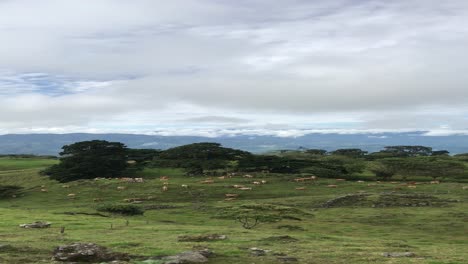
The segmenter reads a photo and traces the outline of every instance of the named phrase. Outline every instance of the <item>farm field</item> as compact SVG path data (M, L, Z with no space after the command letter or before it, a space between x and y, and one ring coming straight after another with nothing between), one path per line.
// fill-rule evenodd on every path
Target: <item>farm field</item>
M0 185L18 185L24 188L19 196L0 199L0 245L9 245L0 249L0 263L51 263L51 253L56 246L78 242L89 242L108 247L117 252L124 252L136 257L132 263L160 263L142 261L153 256L172 255L195 248L206 247L215 253L208 263L283 263L281 258L286 256L297 259L297 263L410 263L451 264L468 262L468 190L462 188L466 183L417 184L410 188L402 182L340 181L333 179L320 179L316 181L295 182L296 175L253 174L253 178L246 178L241 175L223 179L213 177L213 184L202 183L206 178L185 176L181 170L161 169L147 169L139 173L146 180L142 183L132 183L122 182L117 179L82 180L61 184L38 174L41 170L57 161L46 159L11 159L1 158L0 163ZM129 198L141 200L137 205L147 210L142 216L122 216L99 213L95 210L104 204L113 203L125 203ZM178 236L214 234L226 235L227 239L218 241L184 242L178 241ZM262 220L251 229L243 228L241 223L236 220L236 215L269 215L271 220ZM23 229L18 225L36 221L45 221L53 223L49 229ZM414 252L414 257L392 258L381 256L386 252ZM159 178L164 175L169 177L167 191L162 191L163 183ZM254 247L266 250L264 255L258 256L251 253ZM237 199L226 201L225 194L237 194ZM243 185L253 190L239 190L232 185ZM257 185L252 182L263 180L267 183ZM335 198L350 195L343 199ZM66 231L60 233L62 226Z

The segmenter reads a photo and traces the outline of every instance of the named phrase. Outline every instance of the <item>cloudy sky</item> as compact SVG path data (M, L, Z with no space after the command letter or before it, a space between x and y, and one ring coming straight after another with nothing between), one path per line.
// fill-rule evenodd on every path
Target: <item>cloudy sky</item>
M295 136L311 132L337 132L344 133L425 130L429 135L468 134L468 0L287 0L281 1L259 0L40 0L0 0L0 133L20 133L113 132L170 135L202 135L251 134Z

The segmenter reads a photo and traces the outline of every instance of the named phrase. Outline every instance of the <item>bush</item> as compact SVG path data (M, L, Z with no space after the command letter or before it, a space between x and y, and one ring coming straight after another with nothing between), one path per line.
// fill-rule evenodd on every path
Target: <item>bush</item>
M22 188L23 187L18 186L6 185L4 186L0 186L0 198L9 198L15 195L17 195Z
M128 215L143 215L144 211L141 207L133 205L125 204L106 204L108 205L103 205L98 207L97 210L103 212L107 212L115 214Z

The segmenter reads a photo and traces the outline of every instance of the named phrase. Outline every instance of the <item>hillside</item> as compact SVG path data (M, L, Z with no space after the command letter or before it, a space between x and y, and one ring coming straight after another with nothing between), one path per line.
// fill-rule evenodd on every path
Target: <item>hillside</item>
M0 244L9 246L0 250L0 263L50 263L51 253L55 246L77 242L91 242L108 247L114 251L127 253L145 260L152 256L171 255L197 247L207 247L215 252L209 263L283 263L281 259L287 257L296 259L300 263L461 263L468 258L466 234L467 204L468 193L460 183L418 184L413 189L403 182L342 181L335 179L321 179L317 181L295 182L297 175L255 174L250 178L240 175L229 178L215 178L213 183L207 185L204 177L186 177L181 170L148 168L138 174L146 179L141 183L130 183L115 179L83 180L61 184L38 175L38 171L55 162L54 160L1 158L0 163L0 185L18 185L24 187L22 193L13 198L0 199ZM134 200L134 205L147 209L143 216L123 216L100 213L95 210L106 204L129 204ZM245 229L236 219L236 215L247 214L269 216L271 221L263 220L252 229ZM190 242L180 241L180 236L199 236L213 233L226 235L227 239L218 241ZM47 221L53 224L48 229L22 229L17 226L35 221ZM408 252L414 253L415 257L389 258L381 256L386 252ZM164 191L160 176L168 176L168 190ZM225 200L227 193L239 195L236 200ZM245 185L253 190L237 190L233 185ZM268 250L263 254L257 255L252 247ZM255 185L252 181L266 181L260 185ZM65 227L64 235L60 233L61 227ZM155 261L147 263L163 263Z

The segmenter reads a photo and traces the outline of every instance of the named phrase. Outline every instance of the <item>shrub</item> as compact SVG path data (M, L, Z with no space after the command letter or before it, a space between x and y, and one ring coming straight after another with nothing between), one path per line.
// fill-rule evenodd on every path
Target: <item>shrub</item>
M0 198L8 198L13 196L17 194L23 188L19 186L6 185L4 186L0 186Z
M97 210L103 212L107 212L115 214L128 215L143 215L144 211L141 207L133 205L127 204L107 204L98 207Z

